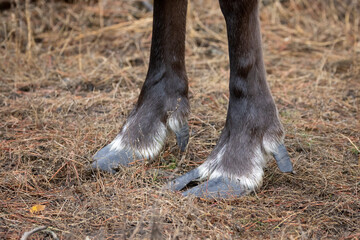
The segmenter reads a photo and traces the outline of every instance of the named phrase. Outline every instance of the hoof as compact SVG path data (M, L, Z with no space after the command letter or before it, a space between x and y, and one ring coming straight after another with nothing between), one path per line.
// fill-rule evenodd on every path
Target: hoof
M107 144L107 146L103 148L94 155L93 158L94 161L91 166L93 169L97 169L114 174L117 170L114 170L120 166L129 166L130 163L134 161L134 155L131 151L123 149L119 151L117 150L111 150L111 146Z
M183 196L188 196L192 195L196 197L208 199L225 199L234 198L246 195L261 185L263 175L262 164L258 166L250 168L241 175L231 177L229 174L231 171L219 171L215 168L220 162L224 156L225 148L223 148L218 151L216 155L212 156L204 163L200 166L168 183L165 188L174 191L179 191L186 187L190 182L208 178L208 180L198 185L183 192ZM283 172L293 172L293 168L288 154L284 145L282 144L278 146L277 152L273 154L277 162L279 169ZM255 163L259 162L258 156L263 156L260 154L256 154L255 158L251 158L250 162ZM238 156L234 155L234 159ZM239 161L239 163L245 163L240 161Z
M184 152L189 141L189 128L188 124L185 124L184 126L179 129L179 131L174 131L176 136L177 144L179 147L181 152Z
M244 188L240 183L230 179L226 177L221 177L217 178L211 179L203 183L184 192L183 191L183 196L190 196L192 195L196 197L210 199L228 199L243 196L250 192L250 191Z
M279 168L281 172L288 173L293 173L293 167L289 156L285 146L283 145L285 144L281 144L278 148L276 153L273 154Z
M250 192L250 191L243 186L238 182L233 181L226 177L221 176L221 177L214 178L204 182L199 185L192 188L182 193L184 197L192 195L196 197L210 199L227 199L241 196L245 195ZM198 168L197 168L183 175L168 183L165 188L174 191L179 191L185 187L192 181L199 181L201 176Z
M199 180L200 176L200 171L196 168L183 175L179 177L174 180L170 181L165 187L165 189L171 190L174 191L179 191L185 187L188 184L193 181Z

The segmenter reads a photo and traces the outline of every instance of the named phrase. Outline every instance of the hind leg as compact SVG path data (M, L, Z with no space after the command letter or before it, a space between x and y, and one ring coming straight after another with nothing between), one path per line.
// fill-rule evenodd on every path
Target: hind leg
M128 166L130 163L140 159L151 159L157 157L163 147L166 137L168 129L172 130L176 135L179 147L184 150L187 144L189 135L188 131L187 119L189 111L188 94L188 86L184 60L185 38L185 31L187 4L187 0L177 0L173 1L159 0L155 0L154 4L153 25L153 31L149 67L148 72L137 103L117 137L108 145L96 153L93 158L94 160L92 167L113 173L118 166Z
M216 197L225 198L243 195L253 190L262 184L263 170L268 155L274 155L281 171L292 172L292 165L283 143L283 129L278 116L278 112L266 81L262 52L257 0L220 0L220 5L226 21L229 45L230 71L230 82L229 86L230 94L226 123L216 146L206 161L197 168L169 183L168 187L174 190L180 190L191 181L198 180L206 180L205 182L183 193L185 195L194 195L199 197L212 198Z

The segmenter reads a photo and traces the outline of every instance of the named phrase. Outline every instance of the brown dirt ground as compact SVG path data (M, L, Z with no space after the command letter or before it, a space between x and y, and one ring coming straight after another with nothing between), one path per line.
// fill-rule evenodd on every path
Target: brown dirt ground
M286 131L286 143L296 171L295 175L281 174L273 160L267 165L263 186L254 194L230 201L207 201L182 197L178 193L165 192L160 189L168 179L166 173L181 174L193 168L206 159L215 144L224 123L228 99L228 60L225 24L216 0L191 1L189 5L186 50L192 112L190 116L191 138L186 154L179 154L171 135L160 157L151 163L137 165L113 175L90 172L88 167L95 152L115 137L135 103L147 69L151 34L152 14L138 1L53 1L37 0L26 5L21 0L16 7L0 11L0 239L18 239L24 232L45 224L62 239L114 239L118 238L151 239L360 239L360 158L360 108L360 2L356 0L267 0L262 3L261 14L265 61L269 82ZM42 211L29 212L33 205L45 205ZM45 239L44 233L36 233L32 239Z

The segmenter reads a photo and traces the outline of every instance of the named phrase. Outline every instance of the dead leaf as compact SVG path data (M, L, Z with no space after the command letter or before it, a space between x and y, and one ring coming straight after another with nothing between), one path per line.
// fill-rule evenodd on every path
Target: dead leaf
M36 213L44 210L46 206L44 205L35 205L31 207L30 210L31 213Z

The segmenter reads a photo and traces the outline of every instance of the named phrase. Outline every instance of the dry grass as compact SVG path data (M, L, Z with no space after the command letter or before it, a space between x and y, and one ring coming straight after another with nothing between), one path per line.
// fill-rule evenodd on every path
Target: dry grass
M215 144L224 123L228 99L228 62L225 24L216 0L191 1L189 7L186 50L192 112L190 116L191 138L186 154L180 155L171 136L160 157L153 163L131 167L115 175L92 173L87 168L94 153L116 135L136 100L147 70L151 33L152 14L136 1L99 0L70 3L55 1L48 3L39 0L21 4L1 12L0 45L0 239L18 239L24 232L41 225L47 225L62 239L83 239L87 236L96 239L132 238L137 239L161 238L168 239L308 239L360 239L360 161L359 157L360 137L360 16L360 4L358 0L339 1L303 0L265 1L261 9L262 30L268 79L287 133L286 141L297 175L280 174L273 160L267 167L263 186L256 193L231 201L207 201L183 198L178 193L162 192L161 187L167 180L167 173L181 174L204 161ZM45 205L44 211L32 213L28 209L37 204ZM38 233L32 237L41 240L45 235Z

